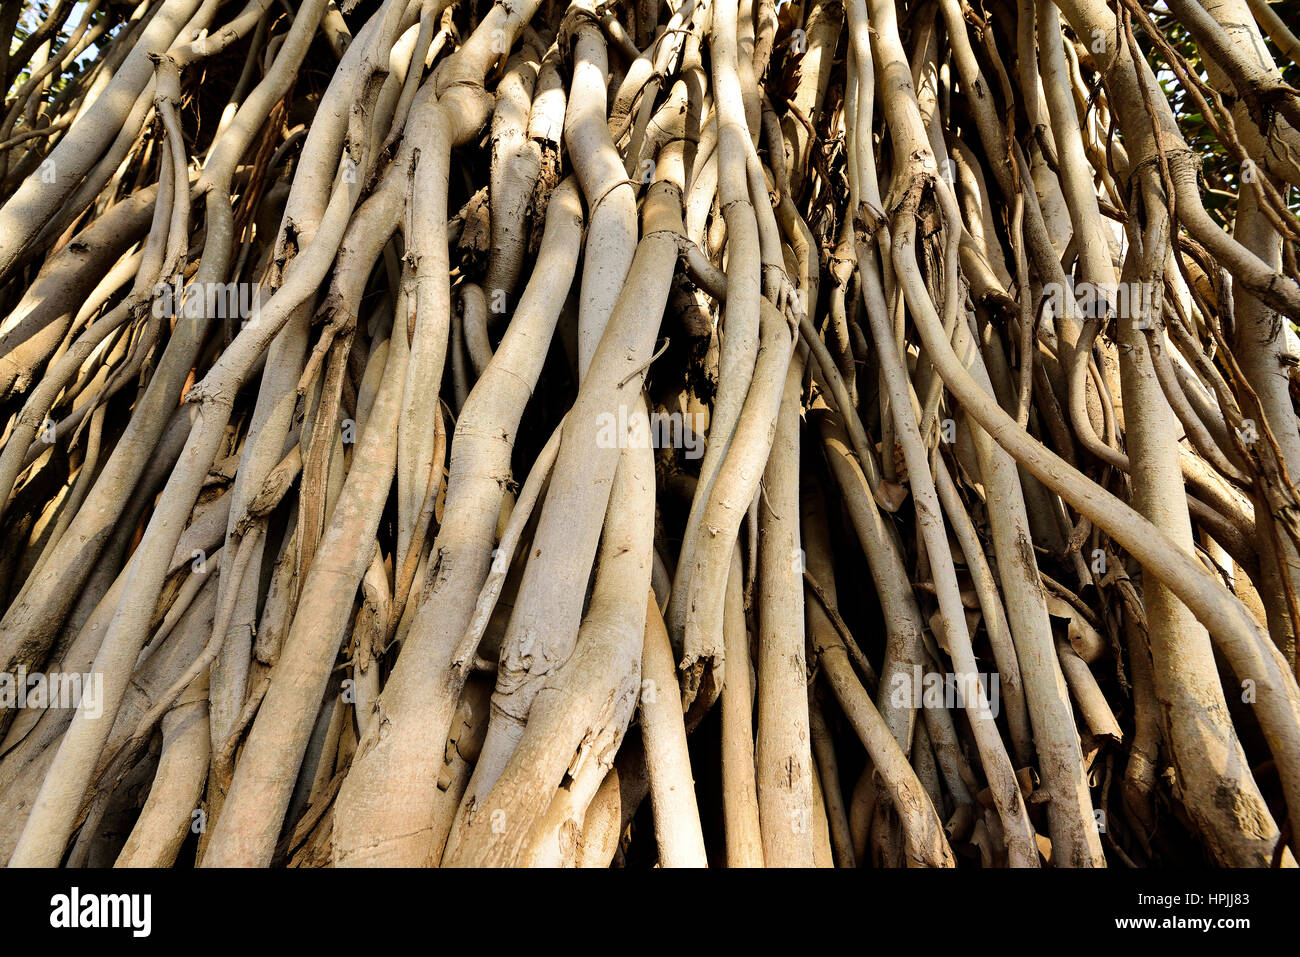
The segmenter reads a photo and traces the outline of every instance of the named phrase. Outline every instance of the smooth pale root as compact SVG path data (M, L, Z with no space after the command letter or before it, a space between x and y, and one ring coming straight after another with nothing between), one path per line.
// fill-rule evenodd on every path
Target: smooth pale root
M1101 689L1086 662L1065 639L1057 637L1056 646L1062 669L1073 698L1090 733L1095 737L1109 736L1117 742L1123 739L1122 730Z
M874 799L875 789L868 776L873 765L902 822L906 854L910 864L922 866L953 867L955 862L935 808L909 761L854 671L842 638L834 628L814 627L810 633L813 652L829 686L869 755L869 765L853 799L858 819L869 820L872 808L863 806ZM804 510L809 525L808 562L810 567L824 571L825 521L818 502L807 501ZM854 853L860 858L865 857L865 846L857 846Z
M360 437L344 487L303 587L299 608L234 775L221 816L217 820L201 865L205 867L268 866L316 718L316 713L352 611L355 591L370 561L375 536L395 467L396 451L390 439L398 416L399 396L407 374L400 353L391 349L384 379L366 428Z
M753 715L753 684L750 645L744 606L744 575L739 542L733 549L727 582L723 628L726 660L730 663L721 695L721 769L723 784L723 807L728 867L760 867L764 864L755 775Z
M702 519L702 533L692 559L694 566L685 578L689 592L685 604L684 658L679 666L683 672L684 697L688 706L700 690L709 691L704 697L711 701L723 684L723 613L730 552L742 521L755 497L772 444L788 366L792 353L792 339L786 319L767 299L760 299L761 340L749 392L727 456L719 472Z
M450 333L451 297L450 258L446 236L447 205L452 147L455 133L446 111L433 104L428 108L413 111L407 137L418 160L412 178L409 216L410 228L404 231L408 248L406 260L414 265L413 288L407 290L414 319L410 349L410 367L397 434L397 495L398 521L397 554L405 555L432 476L435 417Z
M793 344L781 340L774 327L781 314L771 303L782 302L789 311L801 316L804 308L786 300L789 277L776 216L767 200L766 176L751 143L745 139L745 177L758 234L762 263L763 295L759 302L759 352L739 421L708 497L700 537L690 558L685 631L682 637L682 670L684 674L684 700L689 705L688 726L694 727L702 713L714 704L724 684L725 648L722 626L725 578L739 526L728 509L745 501L752 537L758 524L758 509L754 497L774 436L775 422L767 418L767 401L772 398L779 405ZM697 587L717 589L707 597L707 626L699 629ZM806 269L797 266L792 255L788 271L806 279ZM815 285L797 291L816 295ZM802 624L802 613L791 620L796 627ZM801 585L795 585L794 594L802 596ZM758 556L757 548L750 552L751 561ZM766 422L767 434L757 431Z
M526 46L510 58L505 75L498 85L491 127L493 157L489 183L491 244L489 266L482 285L490 297L505 296L507 311L525 259L527 207L537 183L541 162L541 144L528 136L529 115L539 71L538 52Z
M821 114L843 20L842 5L831 2L811 3L805 26L807 48L800 65L801 80L792 100L806 118L815 118ZM790 185L797 194L809 170L803 161L812 132L792 115L788 115L782 126L794 161L791 165Z
M169 234L168 221L171 207L176 201L188 202L184 184L178 185L169 164L159 185L151 228L145 242L141 260L127 297L80 334L68 350L51 363L25 401L9 432L4 449L0 454L0 516L24 466L28 447L43 427L47 414L94 350L112 333L142 312L155 284L164 277L164 247Z
M881 483L880 469L846 388L835 388L836 376L820 355L829 352L819 341L808 341L835 393L842 419L835 424L857 453L857 463L832 455L833 466L841 470L839 483L855 521L886 616L888 640L880 677L882 693L877 695L876 705L905 753L910 753L915 714L914 707L885 693L898 675L910 675L914 666L923 662L922 636L924 627L901 556L899 538L880 511L876 495ZM857 127L869 126L876 99L875 67L864 4L860 0L847 6L848 45L854 58ZM882 245L888 237L887 227L882 227L873 243L857 244L855 238L848 243L858 261L862 304L868 315L888 309L885 294L885 278L893 273ZM882 203L872 150L862 148L854 136L851 142L850 188L855 202L865 202L870 209L881 209ZM867 500L861 499L857 493L859 473L866 482ZM881 428L892 425L892 419L885 419Z
M827 869L835 867L827 799L818 768L814 762L810 779L812 794L812 829L814 860L814 867Z
M176 395L199 347L200 336L184 330L171 338L124 434L119 440L78 513L59 540L46 551L50 556L36 574L29 578L0 621L0 657L6 671L37 661L54 638L54 633L111 534L113 523L125 507L135 480L166 425L164 410L175 405ZM7 485L19 474L24 450L23 429L19 426L13 436L19 440L7 445L0 457ZM26 405L44 405L39 384ZM110 315L95 325L105 328L115 320ZM55 368L55 382L63 370ZM95 335L94 326L85 336Z
M465 403L452 442L444 520L434 543L427 587L399 657L372 714L338 798L334 821L334 858L336 865L397 864L420 866L430 858L434 799L426 784L442 764L444 745L469 664L454 659L492 562L494 536L510 465L514 434L541 369L574 274L582 237L582 211L576 184L569 178L553 191L548 208L545 233L535 269L499 346Z
M647 600L645 641L642 662L643 684L640 711L645 757L660 865L664 867L707 867L707 863L680 700L679 686L670 641L652 591Z
M815 772L812 777L816 795L824 805L824 814L817 819L825 821L827 847L823 852L819 827L817 851L818 866L856 867L846 805L840 782L839 763L834 750L834 743L824 716L821 703L809 688L809 709L810 731L815 761Z
M116 112L111 120L98 114L99 97L113 86L121 64L137 57L141 51L140 34L125 30L113 37L113 42L100 48L111 50L101 63L110 68L99 69L76 109L73 132L87 132L83 127L95 127L106 121L116 133L107 146L84 174L68 175L69 170L48 167L60 181L69 181L76 187L69 196L65 191L57 211L50 217L19 260L19 264L33 252L59 240L61 234L87 210L105 190L114 191L126 177L131 163L126 161L139 139L156 92L153 80L145 84L133 101L126 101L124 114ZM255 0L245 5L240 14L213 32L211 41L200 44L192 41L206 33L220 4L206 0L177 34L164 56L179 68L193 73L196 62L217 54L253 30L268 5L262 0ZM297 13L312 34L320 17L324 4L302 4ZM214 139L212 155L235 114L235 103L228 103ZM112 46L125 41L125 34L131 36L132 45L112 51ZM291 43L287 37L277 54L277 59ZM252 70L245 70L241 79L252 79ZM254 99L251 94L240 109ZM145 9L137 6L137 12L143 14ZM272 67L266 78L277 71ZM77 138L70 132L68 141ZM263 109L261 121L268 115ZM239 86L247 93L245 83Z
M627 180L621 159L611 139L606 118L608 60L604 38L594 19L583 17L575 27L573 76L565 120L564 141L588 204L591 221L587 242L590 249L599 249L601 255L584 260L578 323L578 368L580 381L586 378L605 329L618 302L637 247L637 220L635 191Z
M200 679L173 707L162 721L163 744L158 767L145 804L136 823L115 862L114 867L168 867L173 865L182 844L191 832L194 810L200 807L209 761L208 705L202 694L206 692L206 680Z
M127 570L123 569L100 593L100 598L85 616L85 621L60 659L47 667L49 671L83 674L89 670L100 642L108 629L113 611L121 597ZM54 712L27 710L10 725L7 736L0 744L0 793L13 782L13 768L23 759L22 754L41 732L30 733L43 726L47 732L50 725L57 723L59 735L73 716L64 710ZM206 572L191 575L155 635L149 659L185 616L190 613L208 580ZM128 521L118 528L119 547L125 548L119 541L133 535L138 518L135 523ZM0 858L4 858L13 849L0 838ZM211 557L216 558L221 552L219 535L212 536L217 539ZM33 795L40 782L37 778L29 780ZM10 824L14 820L0 815L0 821ZM186 561L181 564L188 564L190 553L186 552ZM205 548L214 543L205 541Z
M621 429L639 397L640 376L650 360L677 260L677 237L681 234L680 191L662 180L651 186L643 207L644 233L621 294L564 425L560 448L507 631L502 643L492 719L482 753L461 812L479 807L519 741L532 699L549 674L569 657L577 634L587 585L620 452L608 435Z
M1183 803L1192 816L1216 861L1222 866L1269 867L1280 832L1258 788L1228 712L1208 632L1168 586L1155 577L1143 575L1143 603L1152 659L1155 694L1165 715L1165 727ZM1194 557L1194 540L1179 463L1178 424L1156 378L1149 339L1129 320L1119 319L1120 373L1126 402L1142 409L1142 415L1128 415L1125 436L1133 472L1133 507L1162 530L1190 557ZM1138 273L1132 252L1123 274L1127 280Z
M531 519L533 511L547 484L558 453L564 423L562 419L536 458L512 506L508 517L498 536L498 547L494 552L491 569L475 602L473 615L457 650L457 661L461 660L470 650L477 648L487 629L514 562L516 551Z
M1076 238L1083 274L1099 282L1113 282L1116 277L1100 215L1097 197L1081 137L1071 134L1079 128L1079 119L1068 83L1068 73L1062 43L1060 13L1050 0L1037 0L1036 7L1040 23L1039 61L1042 74L1046 105L1057 150L1064 197Z
M578 862L578 866L608 868L617 853L620 840L649 791L649 782L642 742L633 741L619 752L615 765L586 806Z
M587 805L583 808L581 832L578 836L579 847L575 848L575 864L580 867L608 869L615 856L620 838L627 825L627 818L641 803L648 791L648 783L643 760L638 764L639 774L630 773L629 769L636 762L627 760L625 756L630 752L641 754L639 750L626 743L619 753L614 766L605 776Z
M687 673L684 694L688 704L695 698L703 675L697 664L723 652L720 628L687 642L687 620L690 615L691 578L696 572L695 550L709 532L705 531L706 513L713 502L713 491L744 409L759 350L761 279L758 223L750 198L747 174L748 153L753 149L742 90L737 42L737 2L724 0L714 6L709 39L715 102L717 191L727 231L727 297L722 312L717 394L711 410L708 441L685 529L665 622L675 643L682 643ZM715 555L719 602L729 561L731 541Z
M1264 168L1271 174L1295 186L1300 186L1300 134L1297 130L1294 110L1280 111L1266 121L1262 129L1247 98L1249 93L1284 82L1246 0L1207 0L1203 3L1189 3L1184 0L1173 0L1170 6L1173 15L1196 42L1204 57L1206 73L1215 90L1233 90L1238 94L1230 105L1238 136L1250 155L1261 157Z
M804 361L801 349L781 370L783 383L766 466L760 503L758 603L756 756L758 809L765 865L779 867L814 867L814 786L808 709L803 580L804 561L799 531L800 415ZM777 354L789 350L783 338L763 348ZM744 418L733 448L740 451ZM784 321L777 333L789 338ZM765 322L775 327L778 320L775 316ZM756 366L754 387L761 383Z
M567 866L608 868L615 857L620 839L648 792L644 754L637 735L628 735L615 758L614 766L605 774L597 762L587 762L578 769L577 775L558 789L521 860L523 867L554 867Z
M444 762L438 775L434 798L433 822L430 827L429 856L426 866L437 866L443 856L443 852L485 735L489 718L491 689L490 675L477 675L466 680L448 736Z
M547 680L534 699L522 738L478 812L459 821L443 859L444 866L498 866L517 864L566 773L577 778L586 764L597 764L597 780L611 767L642 687L642 645L648 610L627 595L649 592L654 525L654 458L649 442L629 441L622 451L612 486L593 593L571 658ZM648 437L648 421L644 401L639 401L631 417L631 428ZM675 694L666 696L675 709Z
M1300 433L1290 396L1288 323L1278 322L1275 312L1244 290L1234 297L1236 328L1232 350L1244 375L1256 393L1266 422L1276 442L1281 459L1293 481L1300 473ZM1285 533L1274 535L1277 545L1270 548L1267 541L1259 556L1267 578L1261 585L1271 636L1294 664L1299 624L1291 622L1283 585L1284 574L1293 586L1300 575L1300 559L1296 546ZM1280 239L1261 210L1253 189L1241 193L1233 235L1277 270L1282 266Z
M363 732L373 713L373 704L378 695L380 685L379 662L375 659L383 645L392 608L392 603L382 551L377 547L362 580L362 603L355 620L349 645L353 658L353 676L354 710L358 729Z

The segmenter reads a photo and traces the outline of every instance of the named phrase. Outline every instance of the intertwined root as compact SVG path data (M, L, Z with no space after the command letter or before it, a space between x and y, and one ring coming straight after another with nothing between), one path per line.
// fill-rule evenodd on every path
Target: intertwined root
M1300 776L1296 630L1300 617L1300 433L1291 381L1300 356L1295 188L1300 187L1300 48L1279 2L1094 0L706 0L299 3L10 4L4 8L0 136L0 858L16 865L879 866L1293 865Z

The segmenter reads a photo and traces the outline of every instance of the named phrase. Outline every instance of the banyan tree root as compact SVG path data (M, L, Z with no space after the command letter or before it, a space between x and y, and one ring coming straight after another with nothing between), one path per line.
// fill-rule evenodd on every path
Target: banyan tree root
M1300 269L1300 64L1292 1L968 0L368 0L157 1L10 4L0 24L0 680L0 859L14 866L1169 866L1296 866L1300 822Z

